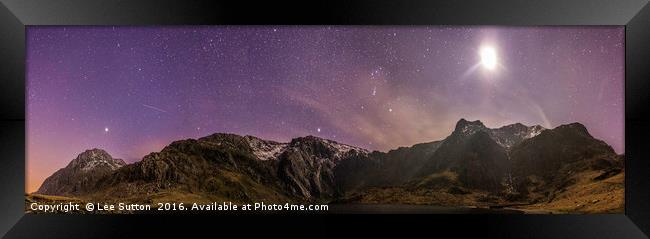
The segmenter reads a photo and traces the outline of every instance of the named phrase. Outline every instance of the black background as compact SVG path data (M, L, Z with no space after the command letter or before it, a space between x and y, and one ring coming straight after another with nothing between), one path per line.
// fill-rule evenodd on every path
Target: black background
M375 236L461 237L471 235L480 237L549 238L647 238L643 232L650 233L650 140L650 121L647 117L650 92L650 7L647 0L483 1L396 1L258 2L241 1L219 2L197 1L120 1L71 0L61 1L1 0L0 11L0 161L0 234L10 238L128 238L142 234L148 237L199 234L214 237L231 235L248 236L252 234L301 237L326 236ZM626 25L626 109L626 215L332 215L217 215L213 216L177 215L24 215L25 103L24 62L25 58L24 25L158 25L162 24L185 25L246 24L361 25Z

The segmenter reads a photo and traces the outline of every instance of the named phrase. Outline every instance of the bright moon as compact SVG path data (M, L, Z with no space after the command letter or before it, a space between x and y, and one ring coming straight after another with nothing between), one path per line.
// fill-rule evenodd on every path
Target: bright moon
M105 127L104 131L107 132L109 131L108 127Z
M495 69L497 64L497 57L495 49L492 47L482 47L480 51L481 63L486 69L491 70Z

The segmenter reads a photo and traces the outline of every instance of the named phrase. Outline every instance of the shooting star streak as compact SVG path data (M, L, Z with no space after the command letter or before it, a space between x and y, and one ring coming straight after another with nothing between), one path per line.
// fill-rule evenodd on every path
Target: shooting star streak
M141 105L147 108L155 110L159 112L165 113L169 113L168 112L162 109L158 108L157 107L145 104L143 104Z

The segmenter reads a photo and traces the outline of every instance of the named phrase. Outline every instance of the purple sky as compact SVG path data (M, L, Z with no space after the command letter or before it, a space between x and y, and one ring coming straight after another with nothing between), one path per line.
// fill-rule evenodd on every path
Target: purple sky
M132 162L153 151L158 151L173 140L202 137L216 132L229 132L281 141L310 134L365 148L385 151L393 148L441 139L450 134L459 118L482 120L489 128L517 122L553 127L570 122L582 122L594 136L607 142L619 153L624 153L624 27L324 27L318 26L272 27L29 27L27 33L27 159L28 191L36 190L44 178L65 165L83 150L96 147L105 149L114 157ZM496 52L497 67L491 70L482 65L479 51L489 46Z

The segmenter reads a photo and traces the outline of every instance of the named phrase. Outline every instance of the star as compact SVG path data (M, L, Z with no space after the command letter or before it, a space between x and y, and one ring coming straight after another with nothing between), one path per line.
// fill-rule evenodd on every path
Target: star
M109 132L109 128L107 127L105 127L104 130L105 133L108 133Z

